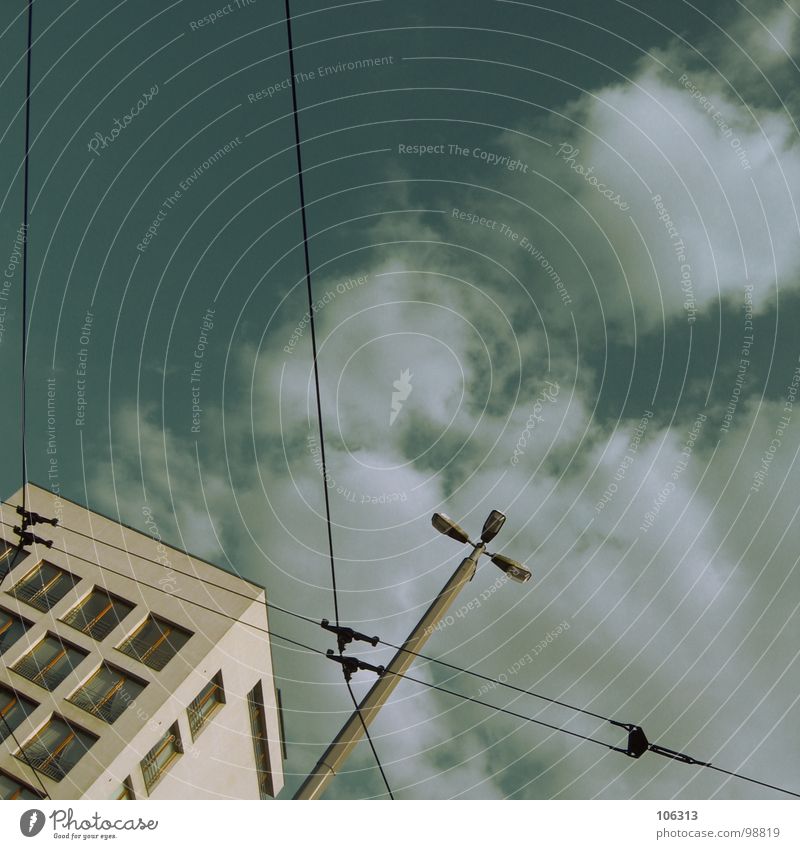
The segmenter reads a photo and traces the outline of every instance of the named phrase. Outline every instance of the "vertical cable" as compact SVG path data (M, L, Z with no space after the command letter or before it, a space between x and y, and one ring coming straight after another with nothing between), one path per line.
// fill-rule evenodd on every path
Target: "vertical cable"
M22 507L24 512L26 505L27 472L26 449L26 369L27 347L27 285L28 251L29 191L30 114L31 84L32 13L33 0L28 0L27 5L28 17L26 67L25 134L25 147L23 171L23 234L22 257L22 322L21 333L22 345L20 407L22 494Z
M32 31L32 16L33 0L27 0L28 23L27 29L26 77L25 124L25 148L23 170L23 222L22 265L22 325L21 329L22 349L20 391L21 470L22 476L22 509L25 510L26 504L27 471L26 454L26 359L27 337L27 267L28 263L29 175L30 123L31 65ZM2 716L3 721L12 739L19 750L24 761L30 768L42 788L45 799L50 799L47 789L22 748L6 718ZM12 569L22 548L21 541L12 559Z
M304 260L311 334L312 350L317 407L318 427L320 438L320 451L328 540L330 555L331 576L335 621L339 626L339 613L332 534L329 492L326 483L328 479L327 472L321 402L320 385L310 266L305 198L296 89L290 4L289 0L285 0L287 36L292 98L293 117L295 133L295 146L303 237Z

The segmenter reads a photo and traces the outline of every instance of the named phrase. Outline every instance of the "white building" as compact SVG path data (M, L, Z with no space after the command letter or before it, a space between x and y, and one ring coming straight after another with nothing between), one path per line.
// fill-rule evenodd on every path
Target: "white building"
M35 798L45 788L51 799L258 799L277 795L283 785L281 725L273 678L265 590L159 541L155 516L143 513L153 536L140 533L31 484L27 490L26 509L59 521L59 525L35 524L27 529L53 546L31 543L16 556L19 492L0 511L0 798Z

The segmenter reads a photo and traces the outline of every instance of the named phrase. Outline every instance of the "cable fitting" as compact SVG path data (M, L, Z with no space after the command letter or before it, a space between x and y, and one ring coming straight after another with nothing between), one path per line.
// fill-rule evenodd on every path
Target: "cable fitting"
M329 649L326 654L328 658L342 665L344 674L345 680L349 682L352 676L356 671L363 670L372 671L379 675L385 674L385 666L376 666L352 657L336 655L332 649Z
M12 530L20 537L20 547L25 547L34 544L41 545L47 548L52 548L53 542L49 540L45 540L20 527L16 526Z
M377 636L371 637L356 631L349 627L335 625L331 625L328 619L322 619L320 624L323 629L330 631L336 634L340 655L347 645L354 640L370 643L373 647L377 646L380 640Z
M49 524L53 526L57 526L59 522L58 518L46 518L35 512L26 510L21 506L17 506L16 511L22 518L22 524L23 530L29 526L32 525L43 523Z

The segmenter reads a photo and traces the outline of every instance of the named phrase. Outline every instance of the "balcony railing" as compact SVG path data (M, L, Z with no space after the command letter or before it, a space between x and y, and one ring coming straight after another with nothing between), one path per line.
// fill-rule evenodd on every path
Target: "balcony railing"
M166 641L155 647L152 641L133 637L119 647L120 651L154 669L160 672L178 651Z
M271 774L269 770L269 756L264 717L264 710L260 686L259 686L248 694L248 704L259 793L261 800L271 798L273 789Z
M193 739L218 707L224 704L225 700L223 688L215 682L214 681L205 693L192 701L188 707L187 712L191 732Z
M104 694L93 694L85 690L80 690L69 699L75 705L108 723L113 723L121 714L125 709L127 703L115 697L103 702Z
M73 668L66 657L55 664L52 668L48 668L46 664L42 666L31 656L25 656L12 667L14 671L31 681L44 687L49 690L55 689L66 677Z
M169 733L160 744L146 756L141 765L145 786L149 790L177 757L183 753L181 741L175 734Z
M59 782L74 765L73 761L61 755L54 755L45 746L33 744L25 750L24 755L20 753L19 758L29 762L33 768Z
M45 612L51 609L74 585L71 579L66 575L62 574L55 580L44 587L38 586L33 582L23 584L14 588L12 592L15 597L40 611Z
M114 629L119 624L117 618L110 612L101 618L96 620L88 621L83 616L79 608L71 612L62 620L67 624L92 638L97 641L105 639Z

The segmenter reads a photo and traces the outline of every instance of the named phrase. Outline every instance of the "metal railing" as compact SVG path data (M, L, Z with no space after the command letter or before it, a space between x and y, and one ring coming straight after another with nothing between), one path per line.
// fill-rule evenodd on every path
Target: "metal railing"
M266 799L271 798L272 784L269 768L269 754L267 744L264 710L260 685L248 694L248 704L256 770L260 799Z
M141 767L145 786L149 790L170 765L183 751L181 740L177 735L170 733L152 750L145 757L141 763Z
M73 580L63 572L43 586L39 585L33 580L14 587L11 592L15 597L42 612L50 610L74 585Z
M156 645L151 641L133 636L119 647L120 651L154 669L160 672L178 651L167 641L163 641L160 645Z
M114 698L104 700L106 694L93 693L85 689L81 689L69 699L71 703L108 723L113 723L124 711L127 705L122 699Z
M215 681L205 691L191 702L187 709L189 724L193 739L219 706L225 703L223 688Z
M52 691L63 681L73 668L66 654L52 666L40 665L32 655L26 655L17 662L11 669L31 681Z
M87 621L80 607L69 612L63 619L64 622L79 631L98 641L105 639L116 627L119 623L112 608L100 618Z
M62 754L55 755L44 746L40 744L35 744L25 749L24 756L21 752L17 757L28 761L33 768L59 782L75 764Z

